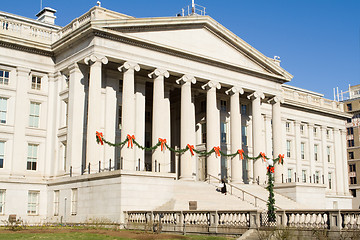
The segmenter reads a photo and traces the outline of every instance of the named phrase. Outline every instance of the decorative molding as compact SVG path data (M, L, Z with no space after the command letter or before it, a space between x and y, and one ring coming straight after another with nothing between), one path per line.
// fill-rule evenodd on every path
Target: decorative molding
M149 78L153 78L157 77L162 76L166 78L168 78L170 75L168 71L167 70L156 68L158 69L156 69L152 72L149 74L148 75Z
M188 82L194 84L196 83L196 78L194 76L185 74L186 75L184 75L180 78L177 80L176 79L176 83L180 85Z
M123 68L127 70L132 69L135 71L138 71L136 72L140 71L140 67L137 63L129 62L128 61L126 62L122 65L119 68L118 66L118 71L122 72L124 70L122 70Z
M84 62L86 65L90 65L91 63L100 62L103 64L107 64L108 63L108 59L104 56L100 56L95 54L94 54L90 55L91 56L85 58L84 61Z
M37 54L45 56L52 57L54 56L54 53L50 50L49 51L41 50L35 48L27 47L20 45L6 42L2 41L0 41L0 47L8 48L13 49L30 53ZM50 46L48 47L50 48Z
M217 82L213 81L210 81L205 84L200 87L205 90L210 90L208 89L214 88L221 89L221 84Z

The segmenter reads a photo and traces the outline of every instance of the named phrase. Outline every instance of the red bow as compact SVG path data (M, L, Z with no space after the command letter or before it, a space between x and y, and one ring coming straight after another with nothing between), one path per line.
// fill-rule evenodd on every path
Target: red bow
M260 151L260 155L263 157L264 161L265 162L266 162L265 153L261 152Z
M135 140L135 136L133 134L132 136L128 134L127 136L128 140L128 148L129 148L131 144L131 148L133 148L133 140Z
M194 145L187 144L187 146L190 151L193 157L194 154L194 150L193 152L194 146Z
M284 155L285 154L280 155L282 154L279 154L279 164L282 164L283 163Z
M240 157L243 161L243 156L244 150L243 149L239 149L238 152L239 155L240 153Z
M212 148L215 150L217 156L220 157L220 147L219 146L217 147Z
M98 144L100 142L102 146L103 144L103 133L96 131L96 136Z
M268 172L273 173L274 173L274 167L272 166L270 167L269 165L267 168Z
M163 151L166 147L165 143L166 145L166 139L163 139L159 138L160 139L158 139L160 143L161 141L161 151Z

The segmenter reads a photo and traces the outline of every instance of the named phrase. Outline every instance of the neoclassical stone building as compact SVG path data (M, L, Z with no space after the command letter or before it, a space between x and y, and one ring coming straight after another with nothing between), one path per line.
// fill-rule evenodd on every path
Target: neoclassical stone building
M102 132L106 140L113 143L124 141L128 134L134 135L138 144L148 148L157 144L159 138L166 139L168 146L175 149L184 149L188 143L200 151L209 151L218 145L223 153L234 153L241 149L249 156L256 156L263 151L270 159L285 153L285 165L276 165L275 186L281 207L280 197L286 196L294 205L284 203L283 208L303 206L317 208L351 208L347 172L345 121L350 116L344 112L342 103L324 99L323 95L288 85L293 76L281 68L279 59L268 58L208 16L193 15L176 17L136 18L96 6L64 27L54 25L55 10L46 8L37 15L40 19L34 20L0 11L0 219L7 219L9 214L14 214L30 222L72 221L78 222L96 218L105 218L118 222L123 222L123 210L186 209L189 200L198 200L198 209L215 208L208 200L201 200L202 193L218 201L213 185L203 182L210 176L227 179L229 183L261 197L266 178L266 164L262 159L250 160L212 154L206 157L190 153L176 154L168 149L147 151L135 146L118 148L97 144L95 136L96 131ZM239 205L230 205L233 196L223 196L222 202L230 201L227 208L246 208L246 202L238 199Z

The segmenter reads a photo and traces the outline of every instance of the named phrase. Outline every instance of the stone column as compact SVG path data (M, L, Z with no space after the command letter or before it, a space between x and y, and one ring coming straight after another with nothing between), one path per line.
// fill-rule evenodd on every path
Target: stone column
M235 153L238 149L242 149L242 143L241 120L241 114L240 107L239 94L244 94L244 90L241 88L233 87L225 92L230 96L230 135L231 153ZM239 155L231 159L231 181L235 183L243 183L243 174L242 161Z
M261 104L261 99L265 98L264 94L260 92L255 92L247 97L252 100L252 124L253 154L254 157L258 156L260 152L264 152L264 141L262 138L262 127ZM267 178L266 177L266 164L261 157L259 159L252 161L251 159L250 164L253 162L253 181L257 181L259 178L259 184L263 184Z
M294 124L295 142L295 148L296 154L295 152L296 168L296 175L300 177L300 175L302 172L302 162L305 160L301 158L301 138L300 125L300 121L295 121ZM309 176L311 176L312 173L310 169ZM288 177L287 173L283 175L287 177ZM313 178L312 180L313 183ZM312 178L314 177L311 177Z
M107 64L109 60L105 57L101 57L96 55L92 55L89 57L85 58L84 62L90 66L89 88L88 93L88 107L87 130L86 153L86 168L90 162L92 172L96 171L98 165L98 161L103 160L100 158L101 152L101 148L97 145L96 138L96 131L101 131L101 119L102 115L101 96L102 69L102 64Z
M185 75L176 81L177 84L181 84L181 95L180 131L181 131L180 136L180 145L181 149L186 148L187 144L189 144L195 147L195 107L193 101L192 103L191 84L196 84L196 80L193 76ZM197 169L193 169L193 163L196 159L195 154L193 157L189 150L181 155L181 174L180 178L185 179L192 179L192 173Z
M322 125L321 128L320 132L321 136L322 154L323 164L323 168L324 182L328 189L328 167L327 150L327 143L326 130L326 126Z
M161 69L156 69L147 76L154 79L153 90L153 112L152 121L153 119L152 126L152 145L158 144L159 138L164 138L165 135L168 135L165 130L163 125L167 125L167 121L163 116L170 116L170 109L166 106L164 98L164 78L168 78L170 75L168 71ZM166 156L165 151L162 152L160 147L153 151L152 158L152 169L158 171L159 171L159 164L162 165L161 171L165 168L164 164L166 163ZM166 139L167 143L171 139ZM155 160L156 162L156 168L155 165Z
M342 195L344 195L344 179L343 162L342 145L341 141L340 130L338 129L334 129L334 133L335 159L335 164L336 184L336 188L337 194Z
M206 144L207 148L207 151L211 151L215 147L220 147L220 113L217 104L216 89L220 89L221 85L216 82L210 81L201 87L205 90L207 90L206 115L206 136L207 140ZM207 157L207 173L215 177L221 178L221 156L219 157L214 153Z
M9 161L11 164L11 174L16 176L17 175L23 175L27 165L26 162L28 144L25 140L25 128L29 125L28 118L24 116L24 111L28 110L30 105L27 92L30 85L29 80L30 69L27 68L17 67L16 72L17 74L15 106L14 110L15 114L14 123L13 123L16 128L14 128L13 142L13 146L18 146L13 148L13 161ZM8 106L10 106L9 103L10 98L8 101Z
M275 97L271 99L272 107L272 130L273 156L274 158L278 158L280 154L285 156L285 154L282 150L282 136L281 107L280 105L283 100L278 97ZM276 164L275 169L275 183L282 183L282 174L286 173L285 172L284 169L284 165L280 164Z
M127 135L133 136L135 133L135 79L135 71L139 71L140 67L137 63L126 62L117 69L124 72L123 77L122 102L122 112L121 119L122 117L121 128L121 141L124 141L127 137ZM134 171L136 166L135 151L134 149L125 144L121 150L121 155L123 163L123 170L129 170Z
M341 136L342 152L342 162L343 174L344 192L345 195L350 195L349 190L349 180L348 171L347 152L347 148L346 133L345 129L341 129L340 132Z
M73 172L72 174L76 176L81 174L82 156L83 143L84 115L85 94L84 85L82 82L84 76L80 70L78 63L74 63L68 67L69 71L69 86L68 109L67 132L66 159L68 163L66 164L67 168L72 166ZM95 138L95 131L92 137ZM65 172L69 172L68 168Z

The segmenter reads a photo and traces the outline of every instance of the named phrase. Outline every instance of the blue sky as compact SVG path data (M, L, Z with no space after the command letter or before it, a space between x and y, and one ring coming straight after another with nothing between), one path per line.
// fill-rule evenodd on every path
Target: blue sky
M195 0L195 3L206 7L207 14L268 57L281 56L281 66L294 76L293 80L288 84L324 94L326 98L333 99L333 88L338 87L342 90L346 90L349 84L353 85L360 84L360 0L216 0ZM101 0L102 7L136 17L151 17L174 16L184 7L191 4L191 0ZM75 18L83 14L96 4L96 0L43 0L43 6L51 7L57 10L56 17L56 23L62 27ZM36 13L40 11L40 0L14 0L1 2L0 10L31 18L35 18Z

